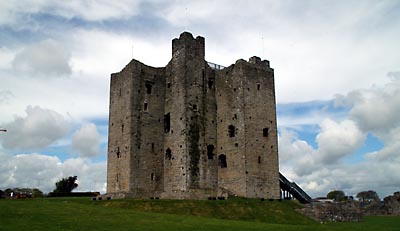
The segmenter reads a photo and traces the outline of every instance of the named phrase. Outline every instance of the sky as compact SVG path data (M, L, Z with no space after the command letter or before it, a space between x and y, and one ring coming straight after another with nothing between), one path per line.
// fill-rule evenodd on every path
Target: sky
M43 0L5 0L0 2L0 128L9 130L0 134L0 189L19 187L34 187L46 192L53 191L56 181L68 176L78 176L78 191L99 191L104 193L106 189L107 141L110 74L120 71L132 58L151 66L164 67L171 58L171 40L186 31L206 39L206 60L226 67L240 59L247 59L255 55L268 60L275 71L275 78L279 139L280 170L288 179L297 183L312 197L325 196L330 190L342 190L348 195L355 195L360 191L375 190L381 198L400 190L400 177L397 173L400 166L400 47L400 2L396 0L341 0L335 1L305 0L253 1L209 0L195 1L167 0L121 0L117 1L99 0L88 1L84 0L59 1Z

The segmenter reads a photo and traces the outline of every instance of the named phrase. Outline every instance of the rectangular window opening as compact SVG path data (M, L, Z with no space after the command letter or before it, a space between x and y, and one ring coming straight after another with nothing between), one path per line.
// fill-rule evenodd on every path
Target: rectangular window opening
M228 126L228 131L229 137L235 137L235 126L231 125Z
M168 113L164 115L164 132L167 133L170 131L170 113Z
M263 128L263 137L268 137L269 133L269 128Z
M152 90L152 84L148 82L145 84L146 89L146 93L149 94L151 94Z

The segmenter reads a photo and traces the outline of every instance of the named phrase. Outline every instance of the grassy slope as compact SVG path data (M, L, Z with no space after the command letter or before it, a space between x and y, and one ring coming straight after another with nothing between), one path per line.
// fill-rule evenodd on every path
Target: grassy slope
M369 217L360 223L341 223L320 225L310 221L299 215L294 214L284 219L285 207L296 206L292 203L264 202L271 207L276 203L278 207L271 209L283 214L273 219L269 218L260 218L262 205L258 209L255 201L249 201L247 207L243 207L247 201L235 201L231 202L217 201L212 202L202 201L197 202L189 201L126 201L122 200L95 202L85 199L64 198L60 199L13 200L0 200L0 230L27 230L31 231L40 230L116 230L188 230L192 231L199 230L278 230L282 231L301 230L335 230L342 231L349 230L353 231L357 230L370 231L383 230L392 231L400 229L400 217ZM171 213L186 213L190 212L198 216L178 215ZM250 212L256 215L242 217L237 214L246 214ZM228 216L223 219L209 218L209 217ZM152 210L157 212L143 212L143 210ZM217 209L210 213L210 208ZM227 215L220 215L217 211L221 212ZM228 220L239 218L240 220ZM207 215L208 217L198 217Z
M280 202L276 201L262 201L254 199L243 199L239 198L225 201L201 201L179 200L114 200L103 202L102 205L107 207L132 209L142 211L173 214L186 215L192 215L202 217L225 219L235 220L252 221L272 223L283 224L313 224L315 222L293 210L301 206L293 201L284 201Z

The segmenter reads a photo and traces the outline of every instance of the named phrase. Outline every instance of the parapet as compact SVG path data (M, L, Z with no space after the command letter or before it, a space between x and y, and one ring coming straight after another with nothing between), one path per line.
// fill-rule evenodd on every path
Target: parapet
M172 56L173 58L175 54L182 49L187 49L192 50L195 56L199 56L203 58L205 57L205 38L198 35L195 39L192 34L188 32L183 32L180 36L179 38L176 38L172 40Z
M270 62L267 60L265 60L261 61L261 58L256 56L252 56L254 57L249 58L249 63L259 65L264 67L268 67L269 69L270 65Z

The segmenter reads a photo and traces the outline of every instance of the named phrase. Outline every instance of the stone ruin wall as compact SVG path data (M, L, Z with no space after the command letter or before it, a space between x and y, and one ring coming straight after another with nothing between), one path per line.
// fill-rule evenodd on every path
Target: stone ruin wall
M261 198L280 198L278 162L276 116L273 68L269 68L269 63L254 57L248 62L241 60L227 68L220 70L211 69L204 59L204 38L199 36L195 40L190 33L184 32L179 39L174 39L172 44L173 50L172 59L165 68L152 68L133 59L120 73L112 74L111 78L107 189L107 193L116 197L130 197L147 198L151 197L203 199L209 197L232 195Z

